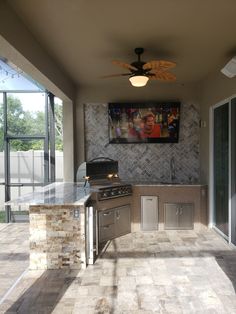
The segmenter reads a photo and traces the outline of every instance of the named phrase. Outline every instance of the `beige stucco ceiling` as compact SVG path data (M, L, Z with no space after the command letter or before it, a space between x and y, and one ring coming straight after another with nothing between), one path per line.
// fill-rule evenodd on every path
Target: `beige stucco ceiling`
M7 0L8 5L13 9L37 40L54 60L79 87L98 87L106 84L108 88L118 86L127 81L126 77L113 78L104 80L99 77L103 75L125 72L120 68L110 63L114 59L122 60L129 63L137 59L132 50L136 47L145 47L145 52L142 58L146 61L157 59L163 59L175 61L178 65L173 71L176 75L178 84L200 81L212 72L220 70L225 63L236 53L236 25L235 21L236 9L236 0L149 0L145 1L137 0L122 0L118 1L106 0L21 0ZM151 82L151 84L164 84L157 82Z

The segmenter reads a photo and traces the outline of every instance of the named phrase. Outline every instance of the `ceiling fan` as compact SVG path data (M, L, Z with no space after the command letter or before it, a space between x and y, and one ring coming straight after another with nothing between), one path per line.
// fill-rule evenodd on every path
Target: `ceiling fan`
M176 80L176 76L168 71L170 69L175 67L177 63L163 60L155 60L147 62L141 61L141 54L143 54L144 50L143 48L135 48L134 51L138 56L138 60L133 62L130 64L115 60L112 63L121 67L129 70L131 72L127 73L115 74L104 76L101 78L108 78L122 76L130 76L129 79L132 85L136 87L141 87L146 85L149 79L152 80L157 80L170 82Z

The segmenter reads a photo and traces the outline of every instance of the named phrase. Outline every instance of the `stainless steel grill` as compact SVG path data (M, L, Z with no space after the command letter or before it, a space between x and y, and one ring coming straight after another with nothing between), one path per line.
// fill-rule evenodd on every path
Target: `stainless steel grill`
M87 180L92 188L97 191L94 198L97 201L106 200L123 196L127 196L132 194L132 186L120 181L118 174L118 162L110 159L101 157L88 162L81 165L77 172L77 178L82 177L86 181Z
M131 210L131 205L132 201L131 197L132 193L132 185L121 182L118 176L118 162L113 160L103 161L94 161L82 165L84 166L77 171L77 177L81 177L81 172L86 183L88 179L92 192L91 201L88 205L86 211L86 219L87 223L86 227L87 239L87 264L93 264L100 253L106 242L117 237L130 232L131 228L130 222Z

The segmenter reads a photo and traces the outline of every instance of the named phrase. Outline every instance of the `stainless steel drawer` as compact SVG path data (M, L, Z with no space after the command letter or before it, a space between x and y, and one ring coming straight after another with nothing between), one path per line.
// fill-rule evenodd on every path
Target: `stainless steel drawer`
M106 226L101 226L99 230L100 234L99 235L99 242L103 242L104 241L109 240L115 237L115 224L113 223L114 224L104 225Z
M109 225L114 223L115 216L115 212L112 208L111 210L107 210L99 212L99 224L100 226L104 226Z

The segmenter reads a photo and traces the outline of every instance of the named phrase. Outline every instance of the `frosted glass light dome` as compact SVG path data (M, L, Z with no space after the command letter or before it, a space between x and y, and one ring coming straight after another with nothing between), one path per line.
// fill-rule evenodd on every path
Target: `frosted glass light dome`
M133 75L135 76L131 76L129 79L132 85L132 86L137 87L142 87L146 85L149 79L147 76L143 75Z

